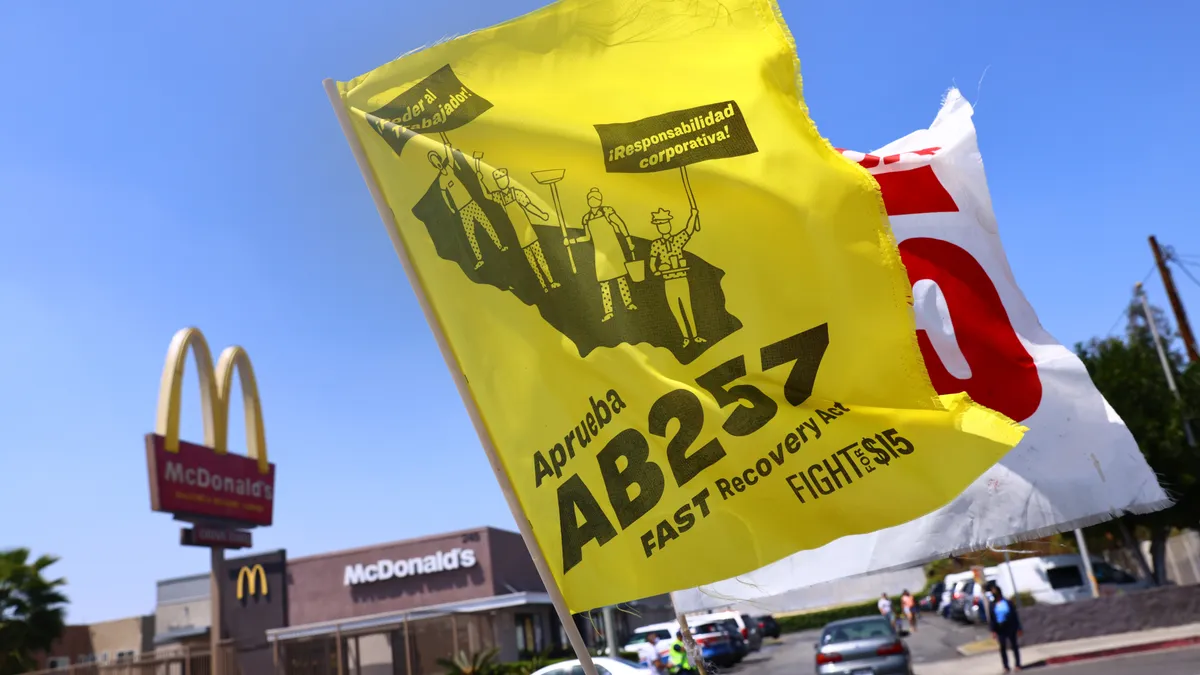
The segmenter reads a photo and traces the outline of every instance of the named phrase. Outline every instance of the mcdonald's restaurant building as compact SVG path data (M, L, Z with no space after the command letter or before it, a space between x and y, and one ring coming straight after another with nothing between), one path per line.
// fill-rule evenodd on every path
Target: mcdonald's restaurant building
M284 673L291 675L440 675L444 669L435 662L461 652L472 653L495 648L501 661L516 661L537 653L569 651L565 634L519 534L493 528L479 528L372 546L290 559L283 550L228 560L220 582L225 639L234 646L241 675ZM208 574L158 581L154 644L159 652L207 646L210 619ZM669 597L659 596L622 606L615 629L619 645L638 626L673 617ZM576 622L589 642L596 643L599 614L592 619L576 616Z

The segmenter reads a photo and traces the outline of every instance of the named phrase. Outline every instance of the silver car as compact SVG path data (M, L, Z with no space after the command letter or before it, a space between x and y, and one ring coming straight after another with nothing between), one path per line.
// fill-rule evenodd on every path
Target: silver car
M831 622L824 627L819 641L816 645L816 674L821 675L913 675L912 664L909 649L884 616L872 616Z

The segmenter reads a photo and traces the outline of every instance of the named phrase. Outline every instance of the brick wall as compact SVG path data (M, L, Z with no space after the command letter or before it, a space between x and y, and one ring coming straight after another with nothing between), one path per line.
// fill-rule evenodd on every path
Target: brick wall
M1022 609L1021 618L1024 629L1022 644L1036 644L1168 627L1200 622L1200 585L1169 586L1126 594L1057 605L1039 605Z

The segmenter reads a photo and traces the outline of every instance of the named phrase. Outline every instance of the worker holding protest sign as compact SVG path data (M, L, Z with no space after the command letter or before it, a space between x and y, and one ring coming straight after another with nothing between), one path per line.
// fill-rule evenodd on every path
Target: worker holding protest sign
M499 168L493 170L492 175L498 190L488 190L480 164L482 153L476 153L476 174L481 186L487 193L488 198L503 207L507 216L517 235L521 247L528 263L544 292L548 292L552 288L558 288L562 285L555 282L534 228L533 218L543 221L549 220L549 215L531 200L527 192L513 184L507 169Z
M502 244L490 220L454 171L455 161L453 155L454 150L446 139L443 154L439 154L436 150L431 150L428 155L429 162L439 171L436 181L448 208L458 216L476 261L475 270L485 265L476 236L476 225L482 226L497 249L501 251L507 250L507 246Z
M639 0L563 0L519 19L411 53L349 82L327 84L348 138L543 578L575 612L734 576L803 549L905 522L945 504L1018 443L1024 428L959 394L938 396L930 382L917 341L909 285L876 185L865 171L838 155L818 133L797 93L798 67L788 33L770 0L697 0L685 4ZM449 216L427 186L424 153L439 146L437 135L452 127L456 143L503 156L510 176L531 176L564 198L566 212L585 212L595 256L574 256L579 268L555 293L527 295L508 276L485 277L439 240ZM686 239L657 247L656 270L674 253L685 265L691 316L684 313L682 284L670 284L680 315L670 311L666 281L675 264L637 284L618 322L592 282L626 277L624 246L648 251L663 235L659 210L690 214ZM685 347L676 316L696 321ZM472 174L466 187L496 213ZM694 236L700 225L696 199L704 205L703 237Z
M703 344L706 340L699 336L692 308L690 287L687 280L687 261L684 255L684 248L693 234L699 227L699 210L693 207L685 228L677 233L672 233L673 218L669 210L660 208L652 214L651 221L661 235L652 243L650 251L650 269L654 275L662 277L669 307L683 335L683 347L693 340Z

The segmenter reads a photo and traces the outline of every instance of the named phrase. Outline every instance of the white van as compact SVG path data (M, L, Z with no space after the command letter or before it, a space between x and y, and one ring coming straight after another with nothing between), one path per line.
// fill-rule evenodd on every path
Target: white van
M1063 554L1016 560L997 566L996 582L1006 596L1012 596L1016 593L1030 593L1038 603L1051 604L1062 604L1092 597L1080 554ZM1092 557L1091 564L1102 595L1109 595L1148 588L1151 584L1109 564L1100 558ZM1015 579L1015 592L1012 586Z
M668 654L671 643L675 638L680 626L677 622L665 622L644 626L636 629L629 638L627 644L623 647L624 651L638 653L641 645L648 642L651 635L655 635L658 639L656 646L660 656L664 657Z

